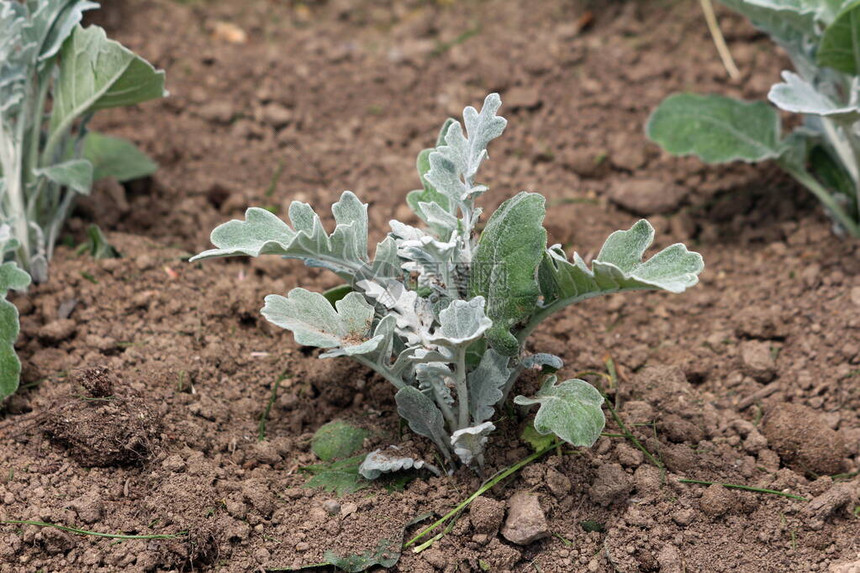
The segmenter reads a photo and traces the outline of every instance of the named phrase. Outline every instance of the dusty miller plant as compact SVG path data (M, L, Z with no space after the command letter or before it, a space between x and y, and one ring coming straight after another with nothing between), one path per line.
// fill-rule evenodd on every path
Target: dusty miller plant
M110 175L121 181L150 174L156 166L129 142L89 132L86 126L93 114L101 109L135 104L164 95L164 74L118 43L106 38L105 31L96 26L81 27L82 13L99 5L85 0L0 0L0 400L16 390L21 369L13 347L18 331L18 314L6 299L7 291L25 289L32 279L39 283L47 279L48 266L58 234L78 195L88 194L94 180Z
M475 180L491 141L502 134L507 121L496 114L502 102L497 94L490 94L479 112L470 106L464 110L464 126L452 119L445 123L435 148L422 151L417 160L423 188L408 194L407 203L424 224L422 229L393 220L389 235L376 246L374 258L369 257L367 206L348 190L332 208L336 228L329 234L310 205L294 201L289 208L290 225L265 209L249 208L244 221L234 220L216 227L210 238L216 248L197 255L193 260L227 256L272 254L304 260L307 265L327 268L346 280L348 287L326 295L296 287L286 295L267 295L262 313L271 323L292 331L298 344L323 348L322 358L348 356L380 374L395 386L397 410L413 431L432 440L446 460L479 468L496 408L505 401L519 375L527 368L559 370L563 363L557 356L527 353L524 346L530 333L546 318L568 305L602 294L651 289L678 293L696 284L703 267L702 257L680 244L671 245L643 263L641 258L653 239L654 229L644 220L609 237L590 267L578 254L570 260L559 245L547 247L544 196L524 191L502 203L478 234L476 228L482 212L475 202L488 188ZM540 434L552 433L575 446L592 446L604 426L601 394L586 381L548 376L536 395L514 397L516 405L539 405L534 424ZM367 478L410 465L406 460L373 452L360 469Z
M653 114L647 126L648 136L670 152L679 155L694 154L710 164L734 161L756 162L772 160L812 192L824 205L841 230L860 238L860 90L860 2L853 0L722 0L724 4L746 16L787 52L796 71L782 71L783 82L774 85L768 95L769 101L782 110L803 115L804 123L785 137L781 136L780 121L777 110L763 102L745 102L717 95L676 94L666 99Z

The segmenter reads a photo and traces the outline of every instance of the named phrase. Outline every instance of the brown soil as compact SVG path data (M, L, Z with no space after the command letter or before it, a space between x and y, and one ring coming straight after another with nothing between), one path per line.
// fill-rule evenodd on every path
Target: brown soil
M145 535L183 533L174 539L113 540L24 524L0 528L0 571L250 571L316 564L328 548L342 555L374 548L381 539L399 540L404 524L425 512L445 513L481 485L473 473L412 481L399 493L377 486L340 498L305 487L300 467L317 462L309 447L313 431L331 419L342 418L370 430L366 451L394 443L433 455L431 445L401 430L388 384L345 360L320 361L260 317L263 296L300 285L319 290L337 284L330 275L276 259L188 264L184 257L207 247L208 231L252 204L284 211L293 198L324 207L348 187L371 204L371 225L378 240L393 216L404 219L403 195L417 185L413 157L431 143L443 118L500 90L510 124L484 171L489 209L524 187L547 195L550 240L591 255L607 234L646 213L657 229L657 247L683 240L703 253L708 266L700 285L681 296L642 294L596 300L569 310L535 334L532 347L564 357L566 375L603 368L606 354L617 362L621 381L612 394L624 419L667 470L664 474L624 439L604 437L591 450L555 452L493 489L446 537L418 555L407 550L394 570L406 572L459 571L775 572L844 571L860 557L858 506L860 447L860 244L837 237L815 202L771 166L710 168L663 154L641 134L646 115L667 93L686 88L761 99L786 59L741 19L722 13L722 25L744 78L728 83L696 3L642 2L392 1L252 2L140 0L110 3L96 17L119 39L167 71L171 97L159 103L100 115L97 128L132 138L163 166L154 180L103 188L80 206L68 229L75 238L90 221L100 224L124 258L99 261L60 247L49 281L14 299L22 314L21 350L27 387L8 402L0 427L0 520L41 520L95 531ZM506 502L518 491L536 494L553 535L521 547L498 534ZM517 438L527 418L516 413L502 421L487 457L491 473L528 456L528 446ZM812 501L681 482L681 478L742 484L789 492ZM275 383L283 375L261 442L258 425ZM247 43L230 43L223 31L225 21L247 32Z

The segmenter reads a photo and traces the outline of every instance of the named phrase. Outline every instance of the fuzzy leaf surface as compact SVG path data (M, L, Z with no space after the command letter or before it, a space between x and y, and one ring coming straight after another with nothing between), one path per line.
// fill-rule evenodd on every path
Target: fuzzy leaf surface
M473 427L464 428L456 431L452 434L450 439L452 448L463 464L468 466L481 455L488 440L488 435L496 428L491 422L487 421Z
M307 488L322 488L326 491L333 492L338 497L364 489L370 486L370 482L361 477L358 471L359 466L364 457L363 453L348 459L302 467L301 471L312 474L311 478L303 485Z
M605 419L602 409L603 398L598 390L583 380L571 379L557 384L556 376L550 376L535 396L531 398L520 396L515 397L514 402L522 406L541 405L534 419L534 428L539 434L546 435L552 433L572 445L590 447L600 436L605 424Z
M289 214L293 227L265 209L257 208L248 208L244 221L233 220L218 226L211 232L210 240L217 247L196 255L191 261L201 260L207 258L246 255L255 257L267 254L302 259L310 266L321 266L330 269L349 280L368 263L367 246L367 205L361 203L353 193L346 191L332 208L336 224L334 231L331 235L327 234L318 216L308 204L297 202L291 204Z
M432 400L419 390L410 386L406 386L398 391L395 398L399 415L407 421L411 430L432 440L448 459L450 454L447 444L449 438L444 426L443 416Z
M780 122L776 111L764 102L746 102L718 95L700 95L683 93L673 95L665 99L652 114L646 126L647 136L673 155L695 155L707 163L721 163L734 161L757 162L779 157L784 150L780 142Z
M311 440L311 449L322 461L328 461L349 457L362 447L363 440L369 435L367 431L353 426L341 420L335 420L320 427L314 434Z
M399 472L413 469L417 470L425 468L437 476L442 474L436 467L426 463L422 460L417 460L411 457L405 456L399 456L389 450L377 449L366 456L359 468L359 472L365 479L372 480L379 478L382 474Z
M20 269L12 262L0 264L0 401L15 392L18 388L21 365L15 351L14 345L19 333L19 318L17 308L5 298L9 290L24 290L30 283L30 278L28 274ZM0 258L2 258L2 248L0 248Z
M795 113L819 115L836 119L845 122L852 123L860 119L860 109L856 106L841 106L825 95L820 92L811 84L796 74L789 71L782 71L783 82L772 86L768 94L768 99L777 106L783 110Z
M474 423L480 423L490 419L495 412L495 407L503 398L503 390L513 370L508 367L509 357L501 354L490 348L485 351L477 368L468 374L467 381L469 393L470 409L470 414Z
M60 51L59 80L53 93L54 101L51 122L51 134L62 132L70 126L75 119L88 112L114 107L132 105L165 96L164 83L164 72L155 70L150 64L117 42L107 39L105 31L96 25L85 28L77 26Z
M540 291L536 278L536 270L546 246L547 233L542 224L545 214L545 200L543 196L532 193L521 192L503 203L492 215L481 234L474 257L470 287L473 295L481 295L487 298L487 314L494 324L487 334L488 340L496 351L507 356L515 355L519 348L517 340L510 332L512 327L532 314L536 307Z
M544 307L558 308L599 295L630 290L644 290L653 289L679 293L698 283L698 276L704 269L703 258L697 253L688 251L685 245L679 243L669 246L643 262L641 258L654 239L654 229L647 221L641 220L628 230L614 232L607 239L590 270L576 252L571 263L558 245L547 250L539 271L541 288L544 298Z
M825 31L817 52L817 60L820 65L832 68L847 74L854 75L860 74L860 1L855 1L847 5L839 14L836 19Z
M78 159L56 164L49 167L33 170L38 175L43 176L59 185L66 186L78 193L85 195L89 194L93 183L93 166L88 160L82 159Z
M455 347L465 345L480 338L484 332L493 326L493 321L487 317L484 310L485 300L481 295L468 300L454 300L447 307L439 313L439 319L440 325L431 338L433 342L443 345Z
M304 345L325 348L342 348L345 354L364 354L376 350L383 339L380 335L369 339L374 314L373 307L367 303L361 294L353 292L348 294L332 306L323 295L300 288L295 288L286 297L279 295L267 295L262 313L269 322L293 332L297 343Z

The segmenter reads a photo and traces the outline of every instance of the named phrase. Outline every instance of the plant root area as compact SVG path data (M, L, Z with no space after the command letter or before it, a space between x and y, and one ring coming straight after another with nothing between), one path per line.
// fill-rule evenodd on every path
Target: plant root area
M21 312L22 390L5 403L0 420L0 521L34 521L133 538L112 538L34 524L0 524L0 572L224 571L300 570L329 558L373 552L386 539L388 555L432 520L406 527L421 514L443 515L475 491L483 480L467 469L445 477L421 476L397 488L376 484L346 496L304 486L309 476L302 468L318 463L309 438L324 423L339 418L369 431L361 452L396 443L435 464L433 446L400 424L389 383L345 359L322 360L259 315L264 295L303 286L317 291L337 285L336 276L275 257L187 263L187 257L208 247L209 230L255 205L286 214L290 200L308 201L331 226L328 205L348 188L370 203L371 240L381 240L391 218L416 223L405 207L404 194L420 185L413 165L418 151L432 145L442 121L498 90L510 126L492 148L480 180L492 188L482 202L487 212L523 188L547 195L549 240L591 259L608 234L646 215L657 229L657 249L681 240L704 255L707 267L700 284L682 295L643 293L593 300L568 309L535 332L528 349L558 354L565 360L564 379L579 375L604 386L619 418L646 453L612 420L593 449L558 448L497 485L462 514L446 535L416 554L410 546L390 570L405 572L854 572L860 567L860 243L836 235L817 202L772 165L708 167L694 158L672 158L647 141L642 131L649 112L669 93L688 89L760 100L788 63L785 55L741 18L719 10L720 23L743 77L731 82L719 61L697 2L340 0L317 1L118 0L91 16L118 39L166 71L171 97L139 108L101 113L93 128L132 139L162 166L154 178L125 185L105 183L78 205L46 282L11 298ZM487 477L532 454L520 436L530 415L515 408L499 411L487 458ZM96 261L76 249L88 224L99 224L123 258ZM517 545L505 531L536 522L537 540ZM528 395L540 381L526 377L517 392ZM683 481L750 486L775 494Z

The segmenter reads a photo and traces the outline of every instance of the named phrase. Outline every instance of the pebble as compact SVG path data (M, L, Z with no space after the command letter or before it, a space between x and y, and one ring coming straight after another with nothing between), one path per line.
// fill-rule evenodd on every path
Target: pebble
M673 183L655 179L641 178L632 179L619 181L610 188L608 195L609 200L624 209L639 215L650 215L670 213L677 210L687 196L687 190Z
M549 536L550 534L545 516L537 496L526 492L516 492L508 501L508 515L501 532L508 541L520 545L527 545L535 541Z
M71 319L59 319L48 323L40 328L37 334L38 338L44 342L51 343L57 343L72 337L75 333L77 329L77 325L75 321Z
M776 363L772 352L770 343L764 341L752 340L741 342L740 347L741 368L743 372L758 381L764 383L771 381L776 376Z
M265 106L262 110L262 118L263 122L277 129L281 128L287 125L292 121L293 115L292 111L280 104L273 103Z
M597 475L589 490L590 499L601 506L607 506L615 502L623 501L633 489L633 484L629 476L619 464L603 464L597 470Z
M322 503L323 508L328 514L333 515L339 515L341 510L341 505L338 501L334 500L327 500Z

